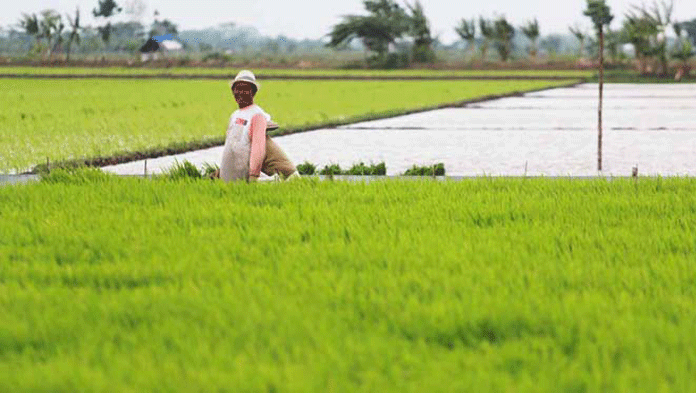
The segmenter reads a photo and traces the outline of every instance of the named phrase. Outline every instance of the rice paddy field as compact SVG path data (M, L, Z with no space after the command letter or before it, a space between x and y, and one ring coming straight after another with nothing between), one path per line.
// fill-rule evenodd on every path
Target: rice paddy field
M226 81L214 80L186 80L40 79L5 78L1 80L0 101L0 173L25 171L40 163L114 156L133 152L179 150L186 146L223 143L229 115L237 108ZM500 95L570 84L566 81L526 80L498 81L337 81L261 80L262 87L256 100L282 127L282 132L293 132L324 125L342 124L394 115L492 95Z
M72 174L55 170L42 182L0 188L0 391L104 392L117 391L412 391L619 392L694 391L696 367L696 272L693 259L696 243L696 180L689 178L656 178L597 180L483 178L458 182L417 181L321 182L306 178L294 182L256 184L111 177L93 169Z
M295 77L320 76L339 77L343 76L360 77L490 77L555 77L588 78L594 76L596 71L590 70L421 70L347 70L325 69L297 69L255 68L254 73L258 76L284 76ZM203 68L181 67L159 68L135 67L30 67L0 66L0 75L7 74L32 75L186 75L215 75L233 78L240 69L234 68Z

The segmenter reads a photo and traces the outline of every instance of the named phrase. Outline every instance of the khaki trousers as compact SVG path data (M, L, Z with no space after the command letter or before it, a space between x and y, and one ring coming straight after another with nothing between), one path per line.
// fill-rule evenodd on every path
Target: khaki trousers
M265 146L266 154L262 166L261 171L268 176L272 176L277 173L285 178L288 177L296 171L296 167L289 159L280 147L267 135L266 138L266 148Z

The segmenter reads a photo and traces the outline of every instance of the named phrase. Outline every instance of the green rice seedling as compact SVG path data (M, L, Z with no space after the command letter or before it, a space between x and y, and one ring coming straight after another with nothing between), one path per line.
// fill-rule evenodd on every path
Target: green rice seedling
M378 164L372 164L371 167L372 175L378 176L382 176L386 175L387 168L385 162L382 162Z
M445 168L443 163L438 163L431 166L420 166L414 165L403 173L404 176L445 176Z
M175 180L186 179L199 179L203 176L200 170L193 164L187 160L185 160L182 162L176 161L174 165L165 172L165 176L169 179Z
M365 163L361 162L354 165L348 170L343 172L344 175L359 175L376 176L387 175L387 168L386 163L382 162L378 164L365 165Z
M371 168L366 165L362 162L358 162L360 163L355 164L349 169L345 171L342 172L342 174L347 175L370 175L371 173Z
M210 177L216 172L220 169L218 164L211 164L207 162L206 161L203 165L202 172L202 176L207 178Z
M436 182L425 179L360 182L328 182L309 177L265 186L243 182L178 181L98 175L90 182L82 172L73 179L56 171L53 180L0 188L0 392L282 391L477 392L694 392L696 304L696 178L586 180L486 178Z
M0 172L24 171L44 162L77 161L100 165L115 157L123 159L136 159L144 155L157 156L222 144L229 115L236 109L226 82L214 80L131 80L97 79L58 80L3 78L0 96ZM256 100L278 122L283 124L282 133L290 133L323 126L332 126L426 109L479 97L525 91L563 85L570 82L535 80L494 81L346 81L326 80L314 81L270 80L262 82L265 87Z
M101 182L105 182L111 180L115 175L105 172L97 168L83 167L61 168L56 168L49 171L45 171L40 174L41 181L45 183L74 184L97 184Z
M314 175L316 172L316 166L311 163L307 161L305 161L305 162L296 166L297 172L301 175Z
M368 176L385 175L386 173L386 167L385 163L367 165L362 162L357 163L359 164L354 164L349 170L341 172L344 175L370 175Z
M344 173L341 169L339 164L330 164L324 166L319 173L320 175L329 176L340 175Z

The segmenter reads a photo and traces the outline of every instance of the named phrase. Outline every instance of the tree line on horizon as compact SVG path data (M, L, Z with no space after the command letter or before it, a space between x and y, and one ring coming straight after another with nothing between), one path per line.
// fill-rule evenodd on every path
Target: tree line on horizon
M337 50L365 50L365 66L373 68L401 68L413 63L432 63L437 61L435 49L454 49L461 46L457 42L445 48L432 33L423 7L419 0L402 6L395 0L363 0L367 15L346 15L323 39L298 41L282 36L272 38L261 36L257 30L229 23L211 29L180 31L177 25L168 19L160 19L156 10L154 21L149 28L136 21L112 23L111 19L123 10L114 0L97 0L97 6L91 12L102 24L96 27L82 26L79 9L64 18L55 10L45 10L37 14L23 14L18 23L19 30L11 30L8 37L29 47L30 53L50 59L54 53L63 53L68 62L73 47L79 46L82 53L103 51L134 52L152 35L176 34L187 50L217 54L220 49L229 52L244 51L252 48L272 54L293 52L299 48L317 49L325 47ZM606 49L613 62L629 57L622 49L624 44L631 44L641 73L666 73L669 59L678 60L686 64L693 55L693 49L696 44L696 19L679 22L672 20L673 5L664 1L650 6L632 6L620 28L614 31L608 25L606 35ZM481 16L471 19L462 18L454 30L464 45L462 54L469 62L497 61L506 62L513 58L524 58L535 61L542 51L547 54L560 52L561 46L568 41L567 36L552 34L541 38L539 22L534 18L521 26L513 26L503 14L490 19ZM587 55L597 56L599 42L577 25L572 25L568 31L576 41L577 55L580 59ZM676 39L667 39L665 33L670 26L674 31Z
M409 58L415 62L430 62L434 60L433 39L421 5L418 0L413 5L406 3L406 10L394 0L363 0L368 15L347 15L341 23L334 26L330 34L331 40L328 46L339 48L354 39L358 39L375 55L367 59L369 63L378 64L390 61L396 54L389 50L405 37L412 42ZM610 28L612 18L606 22L606 38L602 29L602 54L605 37L608 51L615 62L623 53L621 47L625 44L632 44L642 73L646 73L651 62L650 69L659 74L666 74L668 69L668 59L672 58L686 63L694 54L693 48L696 44L696 19L680 22L672 20L673 3L664 1L658 4L655 0L652 7L633 5L620 29L615 31ZM527 56L532 60L536 59L539 51L540 26L536 18L516 28L507 19L503 14L494 18L462 19L454 29L457 34L466 44L465 54L474 59L474 51L479 50L478 60L487 61L491 47L496 50L500 61L508 62L515 46L513 39L521 32L530 44L526 50ZM595 40L575 24L569 27L569 31L579 42L578 55L581 59L589 48L595 54L599 53L599 40ZM676 37L670 46L666 35L666 29L673 27Z

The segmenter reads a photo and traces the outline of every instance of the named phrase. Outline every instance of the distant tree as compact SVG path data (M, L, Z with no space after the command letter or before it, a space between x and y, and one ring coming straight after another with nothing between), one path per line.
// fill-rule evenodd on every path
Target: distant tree
M166 19L159 21L155 19L152 25L151 29L149 33L150 36L156 36L170 34L174 34L174 35L178 34L178 29L177 25L170 20Z
M328 35L331 41L325 45L328 47L339 48L357 37L368 50L376 53L378 62L384 61L390 45L405 34L409 29L408 16L403 8L392 0L364 0L363 4L370 15L365 16L349 15L343 17L343 22L333 26L332 30Z
M604 30L605 26L609 26L614 17L609 7L604 0L587 0L587 8L583 13L591 19L599 38L599 94L598 117L598 170L602 171L602 109L603 93L604 61Z
M479 17L479 30L482 36L483 40L481 47L481 51L482 61L486 60L487 53L491 42L495 40L495 31L493 26L493 22L487 20L482 17Z
M104 25L97 28L104 44L108 43L110 39L112 31L112 26L108 19L122 11L122 8L118 6L114 0L98 0L98 8L93 9L93 16L103 18L108 22Z
M213 46L207 43L203 42L199 42L198 46L200 52L209 52L213 50Z
M64 26L61 15L54 10L49 9L41 12L42 19L39 22L39 37L46 39L47 45L47 53L50 60L54 48L54 39L58 41L61 40L61 36Z
M539 30L539 25L536 17L533 21L529 21L526 25L521 27L521 30L526 37L531 41L531 46L529 50L529 53L532 58L536 58L537 53L538 49L537 41L540 33Z
M631 43L633 45L639 66L639 72L643 75L647 70L647 59L651 58L656 52L652 44L659 31L657 26L649 19L634 13L628 13L625 18L622 31L623 41Z
M583 57L586 35L584 31L576 24L576 25L569 27L569 30L573 36L574 36L578 39L579 43L579 50L578 55L581 59Z
M468 21L465 19L461 19L459 26L455 27L455 32L460 36L462 40L466 41L467 45L466 51L470 53L474 50L475 46L476 32L476 27L475 20Z
M502 61L506 62L509 58L512 51L512 42L515 32L514 27L508 22L504 16L500 16L494 23L495 42L497 50Z
M67 15L66 16L71 29L68 39L66 51L66 62L69 62L70 58L70 54L73 42L80 44L80 30L82 29L80 25L80 15L79 8L76 8L74 17Z
M696 46L696 19L691 20L683 22L679 23L679 24L681 28L686 34L690 39L692 44Z
M671 24L671 17L673 10L673 2L668 2L662 1L659 5L656 1L651 8L647 8L644 4L640 7L632 6L633 12L630 17L636 17L637 14L644 24L648 26L648 31L652 33L649 39L651 50L649 51L655 58L660 66L660 74L665 75L668 71L668 53L666 35L667 26Z
M611 30L612 29L608 28L605 34L605 45L611 57L613 63L616 63L618 59L620 53L621 35L619 32Z
M147 8L146 3L142 0L128 0L125 5L125 14L130 15L131 21L136 22L140 22L144 15Z
M19 26L23 29L26 34L31 37L34 37L35 41L35 45L38 47L41 38L40 33L39 19L36 14L23 14L22 18L19 22Z
M550 54L557 54L561 49L562 42L563 40L561 36L556 34L551 35L547 36L543 39L542 39L540 43L540 47L547 51Z
M689 70L688 62L691 57L693 57L693 46L687 37L682 34L683 30L682 24L678 23L674 23L673 26L674 31L677 38L672 51L672 57L682 62L680 69L677 73L676 79L679 79L686 74L688 74Z
M435 61L435 53L433 49L433 42L435 41L431 35L429 24L420 1L416 0L415 4L413 5L407 3L407 6L411 12L409 19L410 25L409 34L414 38L414 42L412 50L412 57L414 61L424 63L430 63Z

